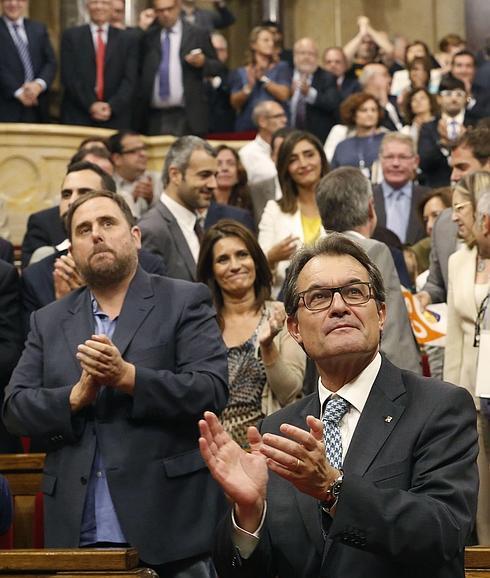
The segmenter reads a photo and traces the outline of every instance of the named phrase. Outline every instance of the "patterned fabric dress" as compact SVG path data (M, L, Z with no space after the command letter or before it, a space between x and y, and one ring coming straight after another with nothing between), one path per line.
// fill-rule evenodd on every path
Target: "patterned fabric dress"
M258 330L265 316L265 310L256 329L250 338L242 344L228 349L228 368L229 396L228 403L221 416L221 420L225 429L241 447L249 448L246 433L249 426L256 425L259 420L265 417L262 411L262 394L267 380L264 366L260 358L256 355L257 339Z

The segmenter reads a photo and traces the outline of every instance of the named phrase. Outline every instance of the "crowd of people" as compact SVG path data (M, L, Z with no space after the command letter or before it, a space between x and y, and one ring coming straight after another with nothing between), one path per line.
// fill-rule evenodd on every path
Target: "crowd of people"
M85 139L68 164L57 206L30 214L22 245L20 277L13 263L13 246L0 238L0 387L5 390L0 435L1 452L23 452L20 436L29 437L30 451L47 452L44 476L45 544L54 548L132 544L143 562L164 576L213 578L212 545L220 517L219 544L214 560L221 576L257 576L344 575L366 569L380 576L462 576L462 551L466 544L490 544L490 392L481 376L488 351L490 258L490 70L487 52L471 53L460 36L451 33L440 41L440 52L432 55L426 44L374 30L366 16L358 19L359 33L343 47L328 47L321 56L313 38L299 38L290 52L282 46L279 26L265 23L251 30L245 66L228 72L226 39L215 30L233 25L234 17L223 0L204 11L189 0L157 0L141 14L139 28L124 27L122 0L86 0L90 24L66 30L61 41L62 122L117 129L112 136ZM13 55L0 67L0 122L39 122L47 119L47 98L56 66L45 27L24 17L26 0L2 0L4 41ZM446 347L418 345L401 289L414 293L422 311L436 303L447 303ZM145 135L175 134L160 174L149 170ZM245 146L212 145L211 133L248 136ZM227 515L225 494L235 505Z

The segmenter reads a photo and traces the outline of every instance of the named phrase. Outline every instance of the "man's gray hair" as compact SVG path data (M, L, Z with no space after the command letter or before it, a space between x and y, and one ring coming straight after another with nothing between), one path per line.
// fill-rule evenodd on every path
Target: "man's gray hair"
M169 150L165 159L163 171L162 175L163 185L167 186L169 182L169 170L171 166L176 167L184 176L187 169L192 153L197 150L203 150L213 157L217 156L216 150L205 140L196 136L191 135L178 138L172 145Z
M409 135L398 132L393 132L386 133L381 142L379 150L379 157L383 156L384 149L386 146L393 142L404 144L409 148L411 153L413 156L417 155L417 150L414 139Z
M269 114L269 108L271 103L276 102L269 100L265 100L258 103L254 108L252 114L252 120L254 125L258 127L258 122L261 117Z
M317 189L317 202L323 226L327 230L341 232L355 229L366 224L369 218L369 201L373 195L370 181L362 174L360 170L352 167L342 167L332 171L321 179Z

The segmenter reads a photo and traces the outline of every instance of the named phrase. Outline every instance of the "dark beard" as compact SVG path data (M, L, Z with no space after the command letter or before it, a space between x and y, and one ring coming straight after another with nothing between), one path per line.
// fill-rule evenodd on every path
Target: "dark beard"
M117 257L109 264L104 266L100 265L94 268L90 263L90 258L87 264L79 265L79 269L87 285L92 289L103 289L118 284L130 276L135 271L138 261L136 251L134 254ZM102 251L98 250L95 254ZM113 255L113 251L109 250Z

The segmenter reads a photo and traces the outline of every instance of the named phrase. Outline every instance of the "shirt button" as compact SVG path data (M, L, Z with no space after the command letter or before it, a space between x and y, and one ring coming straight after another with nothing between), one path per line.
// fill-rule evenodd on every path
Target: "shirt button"
M101 471L97 471L96 473L96 477L99 478L101 478L103 475Z
M87 478L84 476L83 475L80 479L80 481L82 485L86 485L87 483Z

